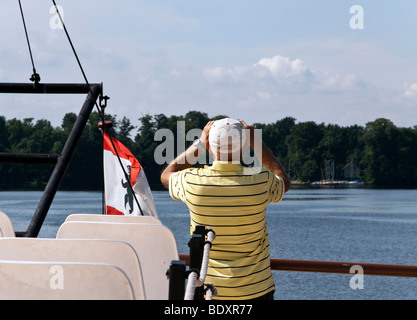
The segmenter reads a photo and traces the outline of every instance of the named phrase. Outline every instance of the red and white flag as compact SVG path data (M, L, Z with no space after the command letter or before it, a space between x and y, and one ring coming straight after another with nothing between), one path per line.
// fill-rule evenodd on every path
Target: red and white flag
M106 206L106 214L111 215L141 215L158 217L156 211L152 194L144 171L139 162L127 148L122 143L103 132L103 149L105 198ZM119 156L120 160L129 179L127 179L114 149L113 144L116 149ZM129 188L129 183L133 187Z

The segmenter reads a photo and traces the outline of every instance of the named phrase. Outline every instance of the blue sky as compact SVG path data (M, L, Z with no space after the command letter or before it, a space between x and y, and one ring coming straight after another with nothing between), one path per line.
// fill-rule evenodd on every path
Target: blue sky
M141 115L148 114L182 115L191 110L205 112L212 116L222 114L252 122L271 123L290 115L300 121L311 121L338 124L344 126L355 124L363 125L380 117L390 118L397 126L411 127L417 124L417 4L414 0L385 1L369 0L348 1L344 0L261 0L255 1L221 0L201 1L181 0L128 0L122 1L100 0L57 0L64 10L64 18L90 82L104 82L105 93L112 98L106 111L121 118L126 115L136 126ZM83 82L82 77L62 30L50 28L52 1L22 0L37 70L44 82ZM3 0L0 8L0 82L27 82L32 72L17 0ZM8 118L46 118L58 126L66 112L79 112L84 97L0 95L0 114ZM351 30L350 21L354 16L349 10L354 4L363 7L364 29Z

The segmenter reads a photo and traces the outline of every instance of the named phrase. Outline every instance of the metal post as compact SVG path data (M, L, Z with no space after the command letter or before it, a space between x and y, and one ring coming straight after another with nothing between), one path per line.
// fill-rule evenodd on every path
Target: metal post
M16 234L20 236L33 237L37 237L51 204L58 189L78 143L81 137L84 128L92 111L96 100L101 93L102 89L101 85L91 85L91 91L89 91L88 95L79 114L61 154L58 158L57 163L45 189L44 193L33 216L26 233L20 234L22 233Z
M193 233L194 234L199 234L203 236L204 237L206 233L206 227L204 226L199 225L197 226L196 227Z
M184 300L185 286L186 270L186 266L185 261L179 260L172 260L169 270L167 274L169 278L169 289L168 300Z
M205 238L205 226L197 226L188 244L190 248L190 261L189 265L190 269L196 269L200 271L201 269L203 254L203 249ZM194 300L204 300L204 287L197 287L195 291Z
M195 231L194 229L194 234L199 234L202 236L201 243L201 257L199 270L201 270L203 256L204 250L204 243L206 239L206 227L204 226L196 226ZM195 299L198 300L204 300L204 286L200 287L197 287L195 293Z

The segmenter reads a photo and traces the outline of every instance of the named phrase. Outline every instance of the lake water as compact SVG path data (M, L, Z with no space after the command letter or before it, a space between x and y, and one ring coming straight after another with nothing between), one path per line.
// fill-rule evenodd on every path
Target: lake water
M417 265L417 190L383 190L360 188L362 189L291 189L281 203L269 205L267 212L267 217L272 258L285 259L332 261ZM382 299L386 300L403 299L417 299L417 278L364 276L364 289L353 290L350 286L351 275L291 272L273 271L277 288L274 299L290 300L295 299L338 299ZM102 213L102 194L95 192L58 192L38 237L55 237L59 226L70 213ZM189 227L189 217L187 208L182 202L172 200L166 192L154 192L155 203L160 220L174 232L180 253L188 253ZM0 192L0 210L10 215L15 231L25 231L40 199L42 192Z

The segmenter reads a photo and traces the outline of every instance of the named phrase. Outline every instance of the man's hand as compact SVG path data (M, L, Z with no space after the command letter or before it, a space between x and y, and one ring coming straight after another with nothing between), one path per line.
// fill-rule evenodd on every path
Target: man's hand
M206 145L207 150L208 148L209 133L211 129L215 121L209 121L205 126L202 133L200 137L200 140L203 145Z
M191 145L190 147L170 163L164 170L161 175L161 181L163 185L167 188L169 188L169 181L171 174L192 167L188 159L195 159L198 154L198 150L195 146ZM206 146L207 150L209 146L208 142L209 133L212 126L215 121L209 121L204 128L202 133L200 137L200 141Z
M249 125L244 122L243 120L239 120L243 125L245 130L249 130L250 136L250 141L249 145L254 151L254 145L255 131L255 127L253 125Z

